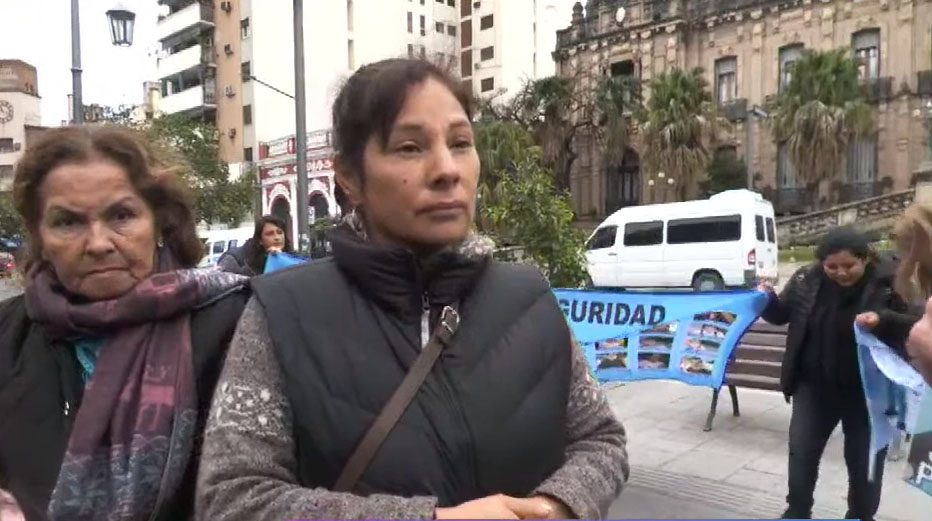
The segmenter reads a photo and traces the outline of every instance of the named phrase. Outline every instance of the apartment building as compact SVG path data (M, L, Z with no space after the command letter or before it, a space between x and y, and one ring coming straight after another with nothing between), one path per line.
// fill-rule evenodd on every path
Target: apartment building
M703 67L721 114L734 124L722 150L750 162L756 188L773 202L779 213L802 213L827 200L854 201L907 188L918 165L927 157L926 132L922 125L932 104L932 3L928 0L735 0L724 2L708 0L591 0L573 5L571 26L559 31L556 58L559 73L576 77L582 68L596 74L633 75L645 81L671 67ZM869 90L878 133L850 144L841 179L814 195L799 180L783 146L775 142L765 121L748 115L751 107L765 105L792 77L792 65L805 49L827 50L847 47L860 62L861 79ZM649 201L646 191L652 172L642 172L636 143L629 147L618 164L605 164L593 139L575 143L580 154L571 174L571 190L575 212L584 219L598 219L622 207ZM751 147L746 146L746 124L750 125Z
M37 72L35 67L20 60L0 59L0 191L9 191L12 187L14 167L24 152L27 145L29 130L41 126L40 102L37 80Z
M243 161L243 105L242 98L239 1L231 0L159 0L160 4L167 7L167 13L161 16L157 24L156 37L163 49L158 61L157 73L161 88L160 111L170 114L179 113L208 120L215 123L221 134L219 148L221 160L236 164Z

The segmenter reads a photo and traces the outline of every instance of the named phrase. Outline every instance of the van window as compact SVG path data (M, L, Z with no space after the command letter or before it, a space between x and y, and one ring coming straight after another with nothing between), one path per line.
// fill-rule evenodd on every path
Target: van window
M758 215L755 217L755 221L756 235L757 241L761 242L765 242L765 226L764 217Z
M238 240L234 239L229 241L228 242L227 249L230 250L235 249L238 245Z
M223 253L224 251L224 241L218 241L213 243L212 249L212 253L217 254Z
M736 215L682 219L671 220L668 224L667 240L668 244L681 244L711 242L721 242L736 241L741 238L741 215Z
M767 241L771 243L776 243L775 223L773 218L768 217L766 220Z
M624 246L644 246L657 245L663 242L663 221L649 221L651 222L629 223L625 224Z
M607 226L596 230L596 231L590 239L587 245L587 250L593 250L607 248L614 246L615 244L617 232L617 226Z

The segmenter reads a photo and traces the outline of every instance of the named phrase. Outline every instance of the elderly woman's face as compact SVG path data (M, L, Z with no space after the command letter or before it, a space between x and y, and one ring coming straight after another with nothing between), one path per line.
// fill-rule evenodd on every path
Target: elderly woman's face
M376 240L413 246L440 247L462 240L467 234L475 211L475 198L480 166L471 123L459 101L445 85L433 79L410 87L406 100L391 130L384 149L375 137L371 138L364 152L364 183L351 189L351 200L360 205L366 216L368 231Z
M44 260L50 262L59 280L68 291L92 300L105 300L123 295L153 272L156 245L155 220L153 212L136 191L122 167L108 160L93 160L82 164L63 164L50 171L40 186L39 193L41 214L38 230Z

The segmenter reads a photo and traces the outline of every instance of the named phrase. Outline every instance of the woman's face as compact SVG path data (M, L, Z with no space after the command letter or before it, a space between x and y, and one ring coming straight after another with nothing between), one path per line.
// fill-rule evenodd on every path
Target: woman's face
M845 287L849 287L858 283L863 276L866 265L866 261L855 256L851 253L847 251L840 251L827 256L822 262L822 266L825 273L830 279L839 285Z
M272 223L265 223L261 233L261 245L267 250L271 248L284 249L285 239L284 230Z
M123 168L110 161L98 159L80 164L63 164L50 171L39 188L40 220L37 227L43 259L51 264L61 284L72 293L94 300L105 300L123 295L153 272L156 246L156 224L153 212L136 191Z
M341 176L350 201L364 212L368 232L375 241L405 245L414 248L434 248L456 243L467 236L475 211L475 196L479 173L479 159L475 148L471 123L461 105L447 87L434 79L409 87L407 98L392 128L384 150L377 136L372 136L365 148L363 162L364 182L358 183L358 176Z

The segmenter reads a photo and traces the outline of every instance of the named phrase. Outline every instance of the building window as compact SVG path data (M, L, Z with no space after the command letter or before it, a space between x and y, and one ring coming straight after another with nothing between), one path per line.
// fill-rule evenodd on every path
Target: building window
M785 143L779 143L777 151L777 170L776 175L778 189L792 189L797 187L797 175L795 166L790 159L788 149Z
M441 22L436 22L435 25L435 32L443 34L445 31L445 24Z
M425 5L425 0L420 0L420 5Z
M480 19L480 30L484 30L493 28L494 23L494 19L492 14L484 16Z
M413 34L413 13L411 12L407 12L407 32L411 34Z
M461 22L461 30L460 35L461 43L461 47L465 49L472 46L472 22L468 20Z
M422 36L426 36L426 18L424 15L420 15L419 20L420 35Z
M0 138L0 153L5 153L14 152L14 145L13 138Z
M716 60L715 65L716 91L716 100L719 106L732 102L737 98L737 89L736 76L737 63L735 57L727 57Z
M454 25L448 25L447 28L447 34L452 37L455 37L457 34L457 27Z
M804 47L802 44L795 44L780 48L779 53L779 81L778 90L781 91L789 85L792 80L792 69L796 62L801 58Z
M253 160L253 148L251 147L246 147L243 151L244 162L252 162Z
M241 64L241 73L243 81L249 81L251 78L251 62L247 61Z
M494 47L492 46L481 49L480 54L480 61L486 61L494 59Z
M7 185L12 182L14 174L14 165L0 165L0 187Z
M466 0L461 2L460 6L460 14L461 18L465 18L472 15L472 0Z
M251 105L245 105L242 107L243 113L243 124L248 125L252 124L252 116Z
M879 77L880 73L880 29L869 29L855 33L852 38L852 47L854 51L855 58L858 60L859 74L860 79L864 80L875 79Z
M250 24L248 16L247 18L241 20L240 26L241 34L241 39L247 39L250 35Z
M407 44L407 55L409 59L414 57L415 56L414 51L414 45L412 44Z
M355 70L355 59L354 40L350 39L347 42L347 59L348 59L347 63L350 70Z
M877 142L875 136L867 136L860 138L855 138L850 140L848 145L846 171L846 181L850 184L867 184L875 182L877 178Z
M461 77L465 79L471 77L473 71L472 58L472 54L469 50L461 52Z
M481 80L480 87L481 92L488 92L494 90L494 78L485 78Z
M447 5L455 8L456 5L455 0L447 0Z

